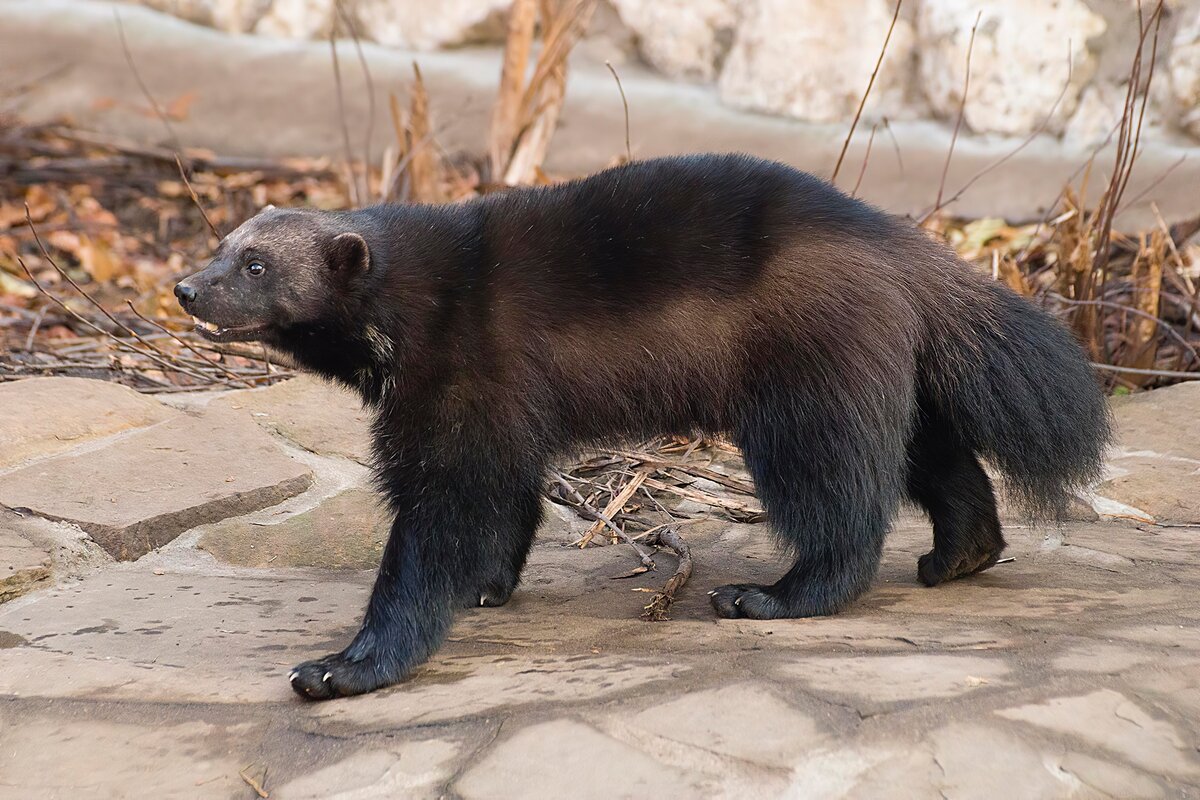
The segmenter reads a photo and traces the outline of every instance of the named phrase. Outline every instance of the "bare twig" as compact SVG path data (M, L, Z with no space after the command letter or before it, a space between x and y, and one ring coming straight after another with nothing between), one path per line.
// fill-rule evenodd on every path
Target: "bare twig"
M867 169L878 124L877 123L872 126L859 174L851 194L852 197L856 197Z
M1150 369L1133 368L1097 362L1092 361L1091 365L1094 369L1111 372L1154 377L1159 377L1185 381L1200 380L1200 373Z
M618 73L610 62L606 60L605 65L613 76L618 88L623 103L624 119L624 137L627 162L632 162L632 157L630 135L630 123L629 108L625 92Z
M931 209L920 217L918 224L923 225L940 211L956 202L978 181L1016 156L1039 136L1045 133L1059 107L1066 95L1071 83L1073 72L1072 56L1069 43L1068 48L1068 74L1062 90L1041 123L1018 145L1003 156L985 166L970 178L951 196L943 202L940 200L941 188L939 188L939 199ZM948 152L947 164L943 172L942 185L944 186L950 156ZM954 147L951 143L951 153Z
M193 202L213 236L219 241L221 237L201 203L191 183L181 157L183 147L168 117L152 93L139 72L126 38L122 20L115 6L113 12L124 57L141 92L164 127L173 146L174 161L177 166L180 177Z
M239 775L242 779L255 793L260 798L264 800L269 797L269 793L265 787L267 772L265 767L261 780L257 779L247 773L255 765L251 764L239 771Z
M364 154L362 179L363 183L360 194L364 200L370 196L370 166L372 162L372 142L376 111L376 100L373 80L356 25L344 8L342 0L335 0L335 11L352 38L363 75L368 99L368 114L365 128L363 150Z
M657 532L649 542L654 545L667 547L675 553L678 559L677 569L661 589L644 608L642 618L648 621L662 621L670 619L669 611L675 600L676 594L689 580L693 570L693 561L689 547L674 527L667 527Z
M329 41L334 75L337 106L342 137L348 177L348 187L352 204L358 206L362 204L363 198L359 196L357 179L347 119L339 59L335 36L336 32L333 25L330 32Z
M199 357L204 364L212 366L233 380L242 382L248 387L253 387L254 383L249 380L207 357L186 340L159 323L145 316L138 311L131 301L127 300L127 305L130 311L140 319L163 332L170 338Z
M942 207L942 199L949 170L958 136L964 119L970 84L972 53L978 25L982 15L982 10L977 15L970 32L970 36L966 56L966 64L963 90L953 131L942 173L935 205L935 209Z
M836 183L839 172L850 143L887 51L887 48L898 20L903 0L897 0L894 13L874 68L865 91L862 96L832 173L830 183Z

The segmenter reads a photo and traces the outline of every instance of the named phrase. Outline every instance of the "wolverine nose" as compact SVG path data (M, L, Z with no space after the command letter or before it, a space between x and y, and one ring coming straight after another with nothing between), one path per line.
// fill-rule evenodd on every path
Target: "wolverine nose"
M191 286L181 282L175 286L174 293L183 308L187 310L189 304L193 302L196 298L196 290Z

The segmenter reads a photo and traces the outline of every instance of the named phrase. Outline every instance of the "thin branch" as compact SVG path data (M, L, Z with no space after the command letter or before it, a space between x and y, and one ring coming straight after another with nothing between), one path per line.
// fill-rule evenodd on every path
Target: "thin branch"
M354 206L360 206L363 199L359 197L357 180L347 120L346 113L339 59L337 49L334 26L330 32L329 40L335 84L337 106L346 161L346 168L349 176L348 187L351 197L351 201Z
M130 70L142 93L151 106L156 116L163 125L177 154L182 150L182 146L167 116L143 80L134 60L126 38L122 20L115 5L112 10L117 27L119 38L125 58Z
M222 237L208 215L201 203L199 198L186 174L186 170L179 154L175 153L175 161L184 184L195 206L199 211L206 225L213 236L219 242Z
M979 180L1017 155L1047 129L1070 87L1073 74L1073 66L1069 43L1068 45L1068 74L1062 90L1057 97L1051 108L1042 121L1019 145L1000 158L988 164L969 179L949 198L944 202L938 201L931 210L923 214L918 224L922 225L940 211L956 202ZM944 186L945 171L942 178Z
M138 311L131 300L126 300L127 305L131 312L140 319L163 332L170 338L190 351L200 358L203 363L210 365L232 379L243 382L248 387L253 388L253 382L227 368L223 365L210 359L184 339L157 322L145 316Z
M627 162L632 162L632 158L630 138L630 123L629 108L626 96L621 81L617 72L610 62L606 60L605 65L613 76L619 90L623 105L624 115L624 127L626 158Z
M867 86L861 98L850 128L844 142L830 179L830 183L835 183L848 148L887 51L887 48L898 20L903 0L897 0L893 16L878 57Z
M181 157L183 147L168 117L141 76L126 39L123 23L116 7L114 7L113 12L124 57L131 72L143 95L164 127L173 146L173 155L180 177L192 200L210 231L218 241L222 238L209 217L191 183Z
M856 197L866 172L868 165L874 140L878 126L876 122L872 127L858 177L851 193L851 197Z
M1154 377L1160 377L1179 380L1200 380L1200 373L1164 370L1132 368L1096 362L1091 362L1091 366L1097 370Z
M335 0L335 11L350 34L354 44L359 62L363 73L368 99L368 115L364 138L363 185L360 195L365 199L370 196L370 173L369 166L372 162L372 144L376 110L376 102L373 78L363 51L361 39L356 26L346 11L341 0Z
M957 140L964 118L970 83L972 53L978 25L982 15L982 10L977 15L971 30L966 57L966 66L963 91L956 120L944 165L935 204L935 209L942 207L942 199L950 165Z
M677 569L664 585L663 589L656 593L649 603L644 607L642 618L648 621L664 621L670 619L669 611L675 600L676 594L690 579L693 569L693 563L690 548L673 526L659 530L649 542L654 545L667 547L675 553L678 559Z

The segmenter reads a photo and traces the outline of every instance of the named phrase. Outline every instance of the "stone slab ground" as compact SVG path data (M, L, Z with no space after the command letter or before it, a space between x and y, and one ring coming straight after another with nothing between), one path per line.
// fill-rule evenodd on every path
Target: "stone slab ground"
M572 548L579 524L551 512L520 588L507 607L464 611L443 650L404 684L369 696L313 705L295 698L285 676L295 662L341 647L354 632L386 528L362 463L366 418L346 398L308 378L271 389L178 397L169 406L82 381L21 381L0 390L0 441L17 441L22 410L51 398L63 408L63 433L35 432L0 473L0 498L21 513L0 511L0 596L16 597L0 605L0 797L255 797L247 778L264 785L272 798L510 797L1079 798L1200 797L1200 479L1200 385L1176 387L1115 404L1123 436L1094 506L1106 516L1046 530L1009 525L1010 560L975 578L928 590L915 582L915 558L930 547L928 524L908 514L898 521L873 590L844 614L831 618L768 622L714 619L705 592L720 582L773 579L782 567L763 526L713 521L687 527L697 566L668 623L642 623L638 612L673 560L661 554L659 572L617 580L637 563L625 547ZM229 500L248 484L271 487L299 477L305 483L248 507ZM116 513L122 522L98 536L52 518L88 522ZM139 446L156 469L112 469ZM111 553L131 555L162 527L164 544L129 562ZM120 499L107 505L93 498L72 515L58 507L83 497ZM1146 484L1158 492L1153 508L1139 507ZM164 503L189 514L162 522ZM73 420L110 420L101 429Z

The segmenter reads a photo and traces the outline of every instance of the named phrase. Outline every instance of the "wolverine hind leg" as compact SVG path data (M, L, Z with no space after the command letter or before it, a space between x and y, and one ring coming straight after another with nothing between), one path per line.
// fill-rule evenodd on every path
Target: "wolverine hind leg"
M771 585L737 584L719 587L711 593L711 602L720 617L764 619L826 615L838 611L867 590L880 562L883 541L899 496L887 477L902 459L888 436L872 436L881 426L869 428L858 423L859 414L834 407L812 393L794 400L761 403L747 415L736 435L774 530L796 559L784 576Z
M934 421L926 421L918 430L909 449L909 470L906 487L908 495L926 511L933 525L934 548L918 559L918 577L926 586L935 586L946 581L984 571L996 563L1005 547L993 488L977 457L960 441L949 428Z

